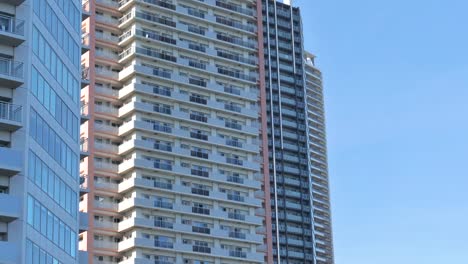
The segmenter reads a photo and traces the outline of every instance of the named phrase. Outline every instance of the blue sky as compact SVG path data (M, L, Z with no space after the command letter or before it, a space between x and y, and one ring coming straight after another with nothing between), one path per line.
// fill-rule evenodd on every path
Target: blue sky
M468 264L468 14L468 0L394 0L390 1L368 0L296 0L295 5L301 6L304 23L305 47L317 55L316 62L324 74L329 154L336 264Z

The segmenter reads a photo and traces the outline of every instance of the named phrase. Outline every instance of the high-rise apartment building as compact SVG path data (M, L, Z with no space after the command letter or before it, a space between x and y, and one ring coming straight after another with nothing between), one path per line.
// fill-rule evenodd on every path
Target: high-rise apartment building
M83 155L80 168L82 178L80 210L89 213L89 228L80 234L80 249L88 251L87 263L157 263L218 264L251 263L305 263L324 264L333 263L329 205L323 108L320 73L310 62L311 56L303 51L302 27L299 9L277 1L195 0L95 0L84 2L83 49L90 48L82 57L83 81L80 101L82 106L81 146L89 152L89 156Z
M304 60L307 115L307 124L309 136L308 141L310 169L311 173L313 217L313 224L314 228L313 232L315 248L315 258L317 264L325 264L334 263L331 220L329 186L326 142L325 123L324 105L322 79L321 71L315 65L314 60L315 56L307 51L304 54Z
M288 2L284 3L271 0L262 0L265 65L265 85L267 97L267 109L269 165L274 262L293 264L333 264L327 168L323 106L320 72L310 63L310 55L306 56L303 47L302 24L299 8L291 6Z
M78 213L79 184L79 130L80 116L79 111L81 35L81 3L69 0L52 1L40 0L29 1L19 0L0 1L0 263L78 263L80 255L78 251L78 234L80 229L84 229L78 220L83 215Z
M88 144L89 156L82 160L80 168L84 179L80 210L89 212L89 229L80 235L80 249L89 251L88 263L167 263L208 264L261 263L269 262L267 252L271 246L264 239L269 231L264 226L271 221L264 207L263 163L260 154L260 83L259 72L264 70L259 60L258 38L262 36L260 5L258 1L184 0L126 0L118 2L109 0L98 0L85 2L84 7L91 15L83 24L83 29L89 33L90 51L83 56L82 64L90 83L81 92L82 112L90 120L82 125L82 136Z

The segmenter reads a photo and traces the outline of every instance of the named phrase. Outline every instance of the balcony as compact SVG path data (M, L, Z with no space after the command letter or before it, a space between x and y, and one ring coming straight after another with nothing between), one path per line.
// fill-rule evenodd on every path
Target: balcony
M20 202L20 198L12 195L6 194L0 194L0 221L3 222L10 222L20 217L21 213L21 209L22 207Z
M85 122L89 121L90 116L89 115L89 111L88 104L83 102L80 108L80 120L81 124L85 123Z
M24 33L25 27L25 20L18 19L8 16L0 15L0 43L17 47L20 44L25 41Z
M98 170L102 170L117 173L118 169L118 165L113 163L107 162L95 162L95 168Z
M87 183L88 177L87 175L80 175L80 195L83 195L89 193L88 182Z
M211 254L211 248L209 247L203 246L193 245L193 249L192 247L193 252L205 253L206 254Z
M81 88L83 88L89 85L90 84L89 73L89 67L86 67L82 66L81 71Z
M23 159L22 152L17 150L14 150L10 148L0 147L0 175L8 176L12 176L17 174L17 173L21 172L23 165Z
M16 88L21 85L24 81L23 76L23 64L22 62L18 62L11 59L4 58L0 58L0 82L4 86L12 88Z
M256 11L252 9L249 9L241 7L241 6L216 0L215 2L216 6L220 7L227 10L231 12L233 11L243 15L252 16L250 17L256 16Z
M216 22L220 24L234 28L240 30L247 31L251 33L255 33L256 31L256 27L250 25L246 25L240 22L235 21L221 17L216 17Z
M4 102L0 102L0 130L7 130L11 132L15 131L21 128L22 126L22 106L18 105L16 105Z
M82 2L82 21L86 19L90 16L90 5L89 0L86 0Z
M83 232L87 231L89 226L88 219L88 213L83 212L79 212L79 229L80 233Z
M107 210L113 211L117 211L118 209L118 204L113 202L107 201L94 201L94 206L97 208Z
M90 38L89 33L83 33L82 37L81 38L81 54L83 54L90 50Z
M82 159L88 156L89 156L88 139L86 138L81 138L80 141L80 159Z

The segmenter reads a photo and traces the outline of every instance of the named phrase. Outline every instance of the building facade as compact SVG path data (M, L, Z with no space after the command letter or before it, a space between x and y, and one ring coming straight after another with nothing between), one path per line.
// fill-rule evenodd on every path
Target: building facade
M291 6L287 0L285 3L272 0L262 0L265 65L265 86L267 97L268 146L271 202L274 263L303 264L333 264L329 203L322 89L320 75L317 69L310 65L303 47L304 42L301 17L299 8Z
M315 65L314 61L315 55L305 51L304 56L306 95L307 117L307 125L309 134L308 141L311 182L313 210L313 232L315 247L315 256L317 264L323 264L334 263L333 243L332 234L328 170L326 140L325 121L322 76L321 72Z
M76 1L65 0L59 1L36 0L32 1L16 0L0 1L0 256L0 263L78 263L80 258L78 250L78 233L86 225L80 226L78 209L79 189L79 132L80 116L79 112L81 35L81 4Z
M258 39L262 36L260 2L255 1L181 0L168 1L154 0L127 0L118 2L109 0L97 0L84 3L84 9L91 15L82 24L83 31L88 32L90 50L82 56L83 77L90 83L82 88L81 101L84 116L90 119L81 126L82 142L87 142L90 155L82 159L80 167L83 180L80 210L89 213L89 229L80 234L80 249L88 251L88 263L182 263L193 264L271 263L271 247L268 241L269 210L263 209L265 203L269 204L269 194L265 190L265 167L268 161L261 157L260 148L267 139L259 136L262 128L260 102L263 65L263 52L259 53Z

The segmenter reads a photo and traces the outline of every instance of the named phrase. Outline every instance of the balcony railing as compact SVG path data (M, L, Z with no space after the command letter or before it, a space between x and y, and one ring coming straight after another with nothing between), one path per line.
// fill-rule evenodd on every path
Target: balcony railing
M192 226L192 232L207 234L210 234L210 229L206 227L204 227Z
M0 15L0 33L2 32L6 32L11 33L17 35L24 36L24 29L25 21L20 19L18 19L8 16Z
M227 194L227 196L228 200L242 202L244 202L245 198L244 200L244 197L241 196L236 194Z
M88 152L88 139L86 138L81 138L80 141L80 151L83 152Z
M227 139L226 141L226 145L232 146L236 147L241 148L243 147L243 143L237 140Z
M217 56L220 57L236 61L248 64L252 64L253 65L257 64L257 59L253 58L247 58L237 55L218 50L217 52Z
M156 200L155 202L154 200L154 207L169 209L173 209L173 204L168 202L160 201Z
M89 33L85 32L87 33L83 33L81 39L81 44L85 46L89 46L90 44L90 37Z
M193 158L194 157L206 159L208 159L208 155L209 157L208 153L206 153L199 151L192 150L190 154Z
M225 104L224 107L224 109L235 112L240 113L241 111L241 107L236 105L230 104Z
M155 149L160 150L167 151L171 152L172 150L172 146L167 144L155 143L153 145L154 150Z
M198 207L193 206L195 207L192 207L192 212L194 213L208 215L210 214L210 209Z
M202 140L206 140L204 141L208 140L208 136L201 133L191 132L190 133L190 137L193 138Z
M247 75L242 73L226 69L220 68L218 68L217 71L218 73L232 77L248 81L252 82L256 82L257 80L257 78L252 76Z
M191 175L199 176L204 177L209 177L209 172L201 170L195 169L191 169Z
M172 133L172 127L160 124L153 124L153 130L162 132L171 133Z
M154 168L165 170L172 170L172 165L158 162L154 162L154 165L153 163Z
M12 121L17 122L21 122L22 120L22 106L8 103L4 102L0 102L0 119Z
M195 85L203 87L206 87L207 85L206 81L202 80L195 79L191 78L189 78L189 83Z
M242 184L244 183L244 179L240 177L236 176L228 176L227 179L228 182L238 183Z
M177 61L176 57L171 55L159 52L146 48L136 47L136 53L137 53L149 56L155 58L156 58L173 62L175 62Z
M234 251L230 250L229 252L229 256L234 257L241 258L245 258L247 257L247 253L246 252L238 251Z
M155 247L166 248L173 248L173 243L171 242L163 241L155 240L154 243Z
M173 184L159 181L153 181L154 185L154 187L159 188L170 190L172 189L172 185Z
M228 214L228 218L232 219L245 221L245 215L239 213L235 213L229 212Z
M246 239L246 234L245 234L241 232L236 232L232 231L230 232L229 233L229 237L233 238Z
M160 0L143 0L143 2L152 4L160 6L168 9L175 10L176 10L176 6L174 4L165 2Z
M209 190L207 190L199 188L192 188L191 190L192 194L202 195L205 196L209 196Z
M177 40L170 38L166 36L159 35L159 34L142 30L136 29L135 33L137 36L141 36L143 37L152 39L164 42L171 44L176 45L177 41Z
M233 4L224 2L222 1L216 1L216 6L226 9L230 11L234 11L242 14L250 16L254 16L256 15L255 10L249 9L244 8L238 5Z
M258 48L257 47L257 45L255 42L251 41L243 41L242 39L233 37L227 36L223 34L218 33L217 35L217 39L223 41L235 44L249 48L254 49Z
M207 121L207 117L199 114L195 114L191 113L190 115L190 119L193 120L206 123Z
M154 226L157 227L172 229L173 229L173 223L161 220L154 220Z
M176 27L176 22L163 18L162 18L152 15L139 12L136 12L136 17L139 18L154 22L172 27Z
M211 252L211 248L205 246L201 246L193 245L193 251L196 252L205 253L210 254Z
M242 128L242 125L240 124L228 121L225 122L225 127L234 129L239 130L243 129Z
M23 78L23 64L22 62L18 62L11 59L4 58L0 58L0 74L3 75L7 75L13 77L19 78Z
M216 22L224 25L232 27L237 29L241 29L245 31L248 31L254 33L256 30L255 26L245 25L240 22L235 21L231 20L221 17L216 17Z

